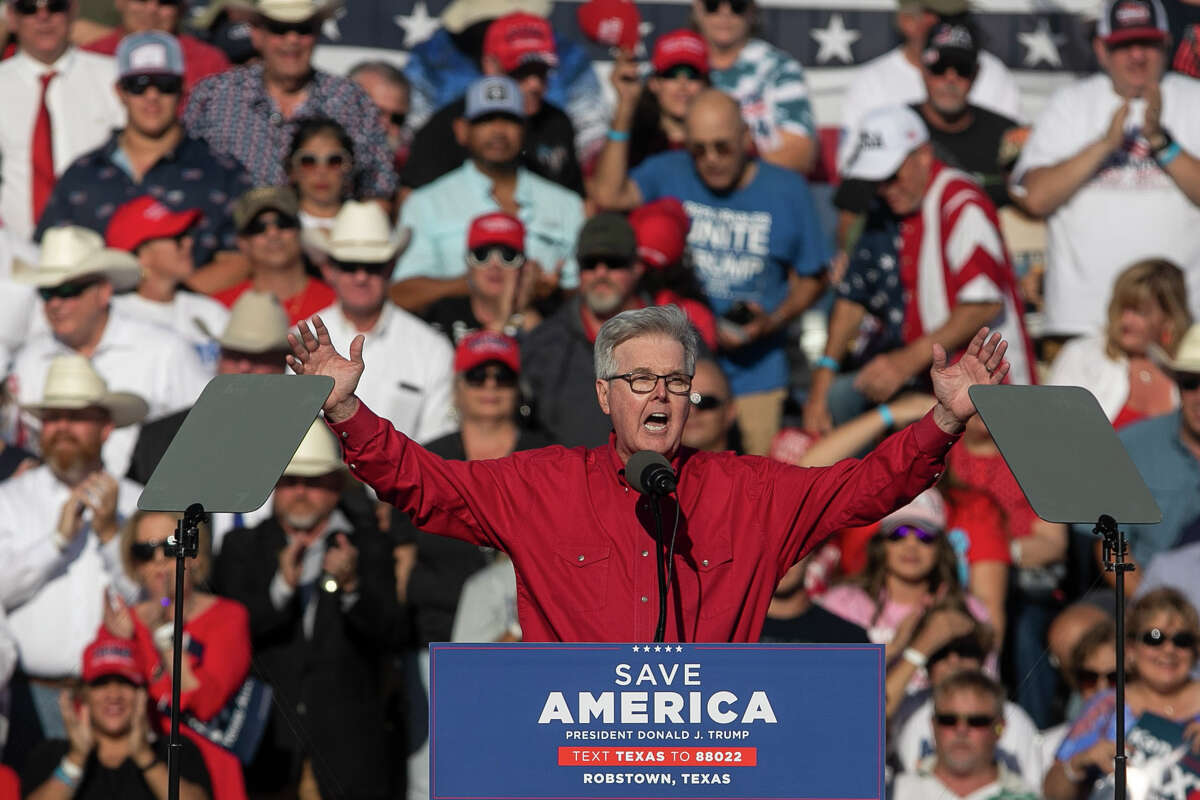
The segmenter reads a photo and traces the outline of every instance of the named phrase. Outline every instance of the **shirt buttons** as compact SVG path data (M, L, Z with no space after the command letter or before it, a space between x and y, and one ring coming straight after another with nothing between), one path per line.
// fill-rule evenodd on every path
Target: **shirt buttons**
M705 559L701 561L702 565L706 567L710 564L708 559Z
M641 553L642 557L648 557L649 553L648 554L648 550L643 550Z
M577 561L580 562L584 562L586 557L582 554L581 554L577 556Z
M349 435L348 431L343 431L341 434L342 438L348 438Z
M648 602L648 598L647 596L643 596L639 599L641 599L641 602L646 603Z
M358 468L357 467L356 463L352 463L348 466L351 470L355 470Z

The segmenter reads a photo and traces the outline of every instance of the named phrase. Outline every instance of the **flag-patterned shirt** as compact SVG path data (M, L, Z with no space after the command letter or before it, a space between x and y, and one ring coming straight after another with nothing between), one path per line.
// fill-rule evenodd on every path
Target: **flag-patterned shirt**
M710 78L714 87L731 95L740 103L743 117L752 131L759 152L776 150L781 144L781 132L815 138L815 123L803 69L799 63L786 52L761 40L751 39L741 50L735 63L727 69L711 71Z

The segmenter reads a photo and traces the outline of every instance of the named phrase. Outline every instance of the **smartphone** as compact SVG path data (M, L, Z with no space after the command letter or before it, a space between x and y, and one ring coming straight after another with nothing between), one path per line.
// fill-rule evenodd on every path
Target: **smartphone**
M722 318L737 325L743 325L747 324L755 318L755 312L746 301L740 300L734 303L732 307L722 314Z

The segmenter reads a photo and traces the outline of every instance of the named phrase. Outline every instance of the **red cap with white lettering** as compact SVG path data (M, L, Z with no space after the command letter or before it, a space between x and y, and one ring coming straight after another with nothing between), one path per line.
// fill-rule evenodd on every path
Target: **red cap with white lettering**
M475 218L469 227L467 247L470 250L487 245L505 245L519 252L524 252L525 227L515 216L500 212L493 212Z
M146 195L130 201L118 207L110 219L105 235L107 245L112 248L132 252L145 243L154 239L175 237L185 233L201 218L202 213L198 208L181 211L173 211L153 197Z

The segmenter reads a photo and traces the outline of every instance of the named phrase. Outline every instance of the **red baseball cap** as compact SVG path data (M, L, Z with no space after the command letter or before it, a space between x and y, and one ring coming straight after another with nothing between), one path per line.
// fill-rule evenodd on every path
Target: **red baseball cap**
M505 72L513 72L524 64L534 61L543 63L550 67L559 65L552 30L546 19L528 13L518 12L498 18L487 27L482 54L496 57Z
M467 246L469 250L486 245L505 245L524 253L525 228L521 221L514 216L500 212L492 212L476 218L470 223Z
M636 48L640 40L640 32L641 16L632 0L588 0L577 8L577 19L582 32L592 42L608 47L616 47L627 50Z
M152 239L173 237L185 232L203 216L199 209L173 211L153 197L146 194L118 207L110 219L106 232L106 242L109 247L130 252Z
M651 59L652 66L656 73L662 73L673 67L681 65L691 66L704 76L709 75L708 48L706 42L698 33L687 29L679 29L660 36L655 43Z
M662 269L678 262L684 254L690 221L680 201L673 197L664 197L635 209L628 217L635 234L638 256L648 266Z
M1114 45L1130 41L1164 41L1170 34L1165 10L1160 0L1108 0L1098 21L1097 35L1106 45Z
M464 372L487 362L494 361L507 365L515 372L520 372L520 352L518 342L510 336L490 331L477 331L464 338L455 349L454 368L456 373Z
M83 656L82 675L84 683L90 684L103 677L116 676L123 678L137 686L145 685L145 678L138 666L134 653L134 645L132 641L115 637L106 632L102 632L99 637L86 648Z

